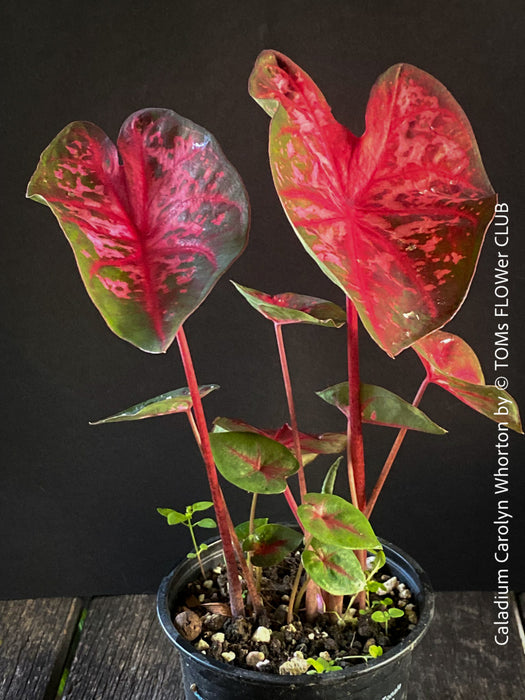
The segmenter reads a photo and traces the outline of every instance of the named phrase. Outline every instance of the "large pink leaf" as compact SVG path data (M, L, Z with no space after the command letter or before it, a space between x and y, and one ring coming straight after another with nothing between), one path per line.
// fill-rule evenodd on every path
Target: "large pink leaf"
M420 358L426 370L428 380L448 391L461 401L483 415L496 422L503 422L511 429L519 433L523 433L518 405L511 395L506 391L493 385L486 385L478 358L470 346L459 337L445 331L436 331L414 345L414 349Z
M270 132L270 159L275 186L288 217L307 251L314 257L324 272L350 296L371 336L392 356L448 321L458 309L468 291L486 229L493 216L496 197L486 175L469 122L451 94L430 75L410 65L398 64L385 71L372 89L366 113L366 131L359 139L334 119L324 97L310 77L284 55L267 50L259 56L250 80L250 93L272 117Z
M134 113L123 124L117 142L118 150L101 129L89 122L74 122L63 129L44 152L28 187L28 196L49 206L57 218L73 249L82 278L90 296L112 330L121 337L149 352L165 352L181 324L203 300L221 275L245 247L249 217L248 199L238 174L224 156L216 141L207 131L169 110L149 109Z

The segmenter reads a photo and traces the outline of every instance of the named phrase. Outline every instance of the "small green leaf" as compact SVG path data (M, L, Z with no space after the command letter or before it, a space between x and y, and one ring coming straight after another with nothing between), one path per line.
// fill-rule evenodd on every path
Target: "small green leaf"
M339 547L334 547L322 543L314 538L311 543L311 549L304 550L302 556L302 561L305 569L312 579L323 589L334 595L354 595L364 589L366 581L358 559L352 550Z
M184 522L188 520L188 516L175 510L167 508L157 508L157 510L162 516L166 517L169 525L173 525L178 524Z
M448 432L442 428L428 418L423 412L389 390L373 385L361 384L360 400L363 422L390 427L405 428L435 434L444 434ZM316 393L326 402L337 407L348 418L349 397L348 392L348 382L343 382Z
M379 610L372 613L371 618L374 621L379 623L383 623L388 620L388 615L383 611L379 611Z
M404 616L404 611L400 609L393 607L388 610L388 612L390 617L393 618L400 618Z
M218 469L225 478L235 485L249 492L267 494L282 493L286 488L286 479L298 471L299 465L292 453L280 443L258 434L243 432L210 433L210 441L214 458Z
M195 503L191 505L193 512L202 511L206 510L212 507L213 506L213 502L209 501L201 501Z
M291 293L283 293L273 296L238 284L233 282L234 286L248 302L254 308L267 318L275 323L285 324L298 323L305 323L340 328L346 321L346 313L342 308L331 302L320 298Z
M256 529L253 535L247 537L243 543L243 549L252 553L251 561L256 566L261 567L272 566L283 560L287 555L298 547L303 542L303 537L301 533L288 527L276 524L268 524L260 526Z
M298 509L298 515L305 529L322 542L333 546L354 549L367 549L372 550L382 548L367 519L355 506L339 496L327 494L309 493L303 498L303 503Z
M195 525L196 526L207 529L212 529L217 527L216 521L211 518L205 518L196 522Z
M368 584L370 592L377 592L377 590L386 588L382 583L370 580L374 577L379 570L385 565L386 561L386 556L383 549L379 549L374 551L374 559L371 566L368 574L369 580ZM378 584L374 591L370 586L373 584Z
M238 538L241 543L249 536L250 520L240 524L234 528ZM253 525L254 531L258 528L268 523L268 518L256 518Z
M334 487L338 469L343 459L342 455L333 463L324 479L321 491L322 494L333 494Z
M208 545L205 543L201 543L199 547L199 552L203 552L208 550Z
M383 655L383 650L381 646L375 645L370 645L368 652L373 658L377 658Z
M186 554L186 558L189 559L193 559L197 558L197 556L195 552L189 552Z
M118 413L97 421L89 423L92 425L97 425L115 422L130 421L182 412L186 412L192 408L192 401L188 387L178 389L168 392L130 407ZM204 385L199 387L200 396L204 397L211 392L221 387L215 384L210 385Z

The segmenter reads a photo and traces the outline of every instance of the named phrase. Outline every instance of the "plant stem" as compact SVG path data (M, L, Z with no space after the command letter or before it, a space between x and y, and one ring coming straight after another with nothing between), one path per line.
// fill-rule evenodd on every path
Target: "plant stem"
M370 499L364 512L367 518L370 518L371 514L395 459L407 432L407 428L402 428L398 433L387 458L371 495ZM418 406L425 391L429 383L428 375L421 384L415 397L412 403L414 407Z
M195 536L193 526L190 518L187 523L186 523L190 531L190 535L193 543L196 555L203 579L206 578L199 550Z
M192 411L190 407L186 412L187 417L189 422L195 439L200 450L201 448L201 439ZM202 455L202 449L201 452Z
M300 562L296 573L291 591L288 605L287 620L287 624L291 624L293 617L295 603L299 587L300 581L304 568L302 562Z
M249 535L252 535L254 531L254 525L258 494L253 492L252 497L252 501L250 510L249 525Z
M348 381L349 397L349 405L347 431L348 472L352 501L355 506L364 511L366 504L364 453L361 416L358 336L358 315L354 305L348 296L346 300L347 322Z
M284 492L285 497L290 508L295 518L304 535L305 530L300 520L298 515L297 504L289 486L287 485L286 489Z
M299 463L299 469L298 473L300 494L302 502L307 491L302 456L297 420L291 382L281 326L282 324L274 322L275 331L282 373L288 405L294 444L294 450L296 458Z
M177 340L186 377L190 391L199 435L201 442L200 448L203 456L214 506L225 558L229 588L231 610L234 617L244 616L244 607L241 584L239 579L231 533L228 523L229 514L219 482L216 468L212 453L207 426L196 376L187 340L182 325L177 332Z

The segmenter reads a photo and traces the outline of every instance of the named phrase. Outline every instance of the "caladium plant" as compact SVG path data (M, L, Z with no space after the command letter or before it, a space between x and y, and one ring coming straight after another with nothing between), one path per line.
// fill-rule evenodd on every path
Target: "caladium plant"
M246 245L250 207L241 179L209 132L167 109L137 111L124 122L115 146L98 126L77 121L64 128L45 150L28 187L28 197L50 206L72 247L86 289L111 330L147 353L165 352L176 338L188 385L137 404L96 423L130 421L174 413L186 414L204 461L226 563L232 616L264 611L257 570L279 562L300 545L304 548L288 605L288 622L297 613L303 592L309 619L327 607L340 615L345 594L363 606L374 575L384 563L383 549L368 520L407 430L416 430L438 435L446 432L417 407L427 386L432 382L493 421L499 401L506 402L509 428L522 432L517 404L506 392L486 385L475 352L459 338L441 329L461 307L473 276L487 226L493 217L496 198L485 172L469 122L456 101L437 80L414 67L402 63L385 71L372 90L366 113L366 132L358 138L335 120L322 93L309 76L283 54L267 50L258 57L250 81L250 93L270 116L270 163L277 193L295 233L326 275L344 292L345 308L314 296L292 293L270 294L234 283L240 295L274 327L290 422L278 428L258 428L238 418L217 418L210 433L201 400L218 386L198 384L183 326ZM336 332L346 324L349 376L317 394L347 417L347 433L306 434L299 429L282 327L301 322ZM411 346L421 360L426 375L412 404L384 388L359 381L358 318L379 346L391 357ZM366 486L362 423L393 427L399 431L378 481L369 495ZM349 498L333 494L340 457L327 472L320 494L307 489L307 475L318 455L346 453ZM250 519L234 528L217 474L253 495ZM296 530L257 516L258 495L283 493L297 523ZM159 511L173 524L191 521L189 513L162 507ZM289 485L298 478L298 500ZM367 551L373 555L370 567L365 565Z

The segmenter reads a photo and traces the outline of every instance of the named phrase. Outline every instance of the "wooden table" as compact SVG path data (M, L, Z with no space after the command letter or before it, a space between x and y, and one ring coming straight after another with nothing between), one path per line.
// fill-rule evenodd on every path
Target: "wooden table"
M177 653L165 637L156 619L154 595L128 595L112 597L97 597L87 601L76 598L8 601L0 602L0 700L55 700L61 685L61 697L66 700L183 700ZM436 615L430 631L416 651L413 662L410 700L525 700L525 665L523 628L519 613L520 601L525 608L525 594L511 597L509 642L501 647L494 642L495 610L491 592L437 593Z

